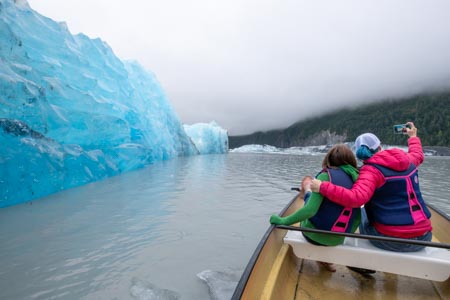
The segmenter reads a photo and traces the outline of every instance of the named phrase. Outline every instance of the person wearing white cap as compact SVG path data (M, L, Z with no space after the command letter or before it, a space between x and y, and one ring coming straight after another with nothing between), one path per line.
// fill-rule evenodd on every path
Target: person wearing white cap
M357 137L355 141L355 145L356 153L357 158L361 160L365 160L369 158L375 153L381 150L381 143L377 136L371 133L366 133Z
M432 237L432 228L430 220L431 215L423 199L420 191L417 167L423 162L424 158L421 142L417 134L417 129L412 122L408 122L404 134L409 136L408 143L408 153L398 148L383 150L379 139L373 133L366 133L357 137L355 144L357 158L363 161L363 165L360 170L360 176L351 189L348 189L315 179L311 185L312 192L320 192L323 196L336 203L348 207L359 207L363 205L360 233L364 234L430 241ZM420 250L425 246L370 240L373 245L386 250L401 252L411 252Z

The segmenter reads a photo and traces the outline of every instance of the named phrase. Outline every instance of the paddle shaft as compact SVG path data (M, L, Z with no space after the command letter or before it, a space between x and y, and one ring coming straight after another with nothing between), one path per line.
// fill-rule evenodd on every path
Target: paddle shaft
M279 225L275 225L276 228L306 232L318 233L335 235L347 237L351 237L372 240L392 242L419 245L438 248L450 249L450 244L444 243L440 243L425 241L399 238L380 236L369 235L350 233L329 231L325 230L316 229L293 226Z

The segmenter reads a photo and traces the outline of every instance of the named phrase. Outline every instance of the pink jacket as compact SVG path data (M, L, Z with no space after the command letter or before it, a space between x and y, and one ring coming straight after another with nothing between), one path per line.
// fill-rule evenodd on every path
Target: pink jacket
M373 166L365 164L360 170L360 174L358 179L354 184L352 189L346 189L342 187L333 185L329 182L322 182L320 188L320 194L334 202L344 206L353 208L362 206L370 200L373 195L375 190L384 184L384 177L379 170ZM408 154L400 149L390 149L381 151L376 153L369 159L364 162L373 163L398 171L406 171L411 163L418 166L424 161L424 156L420 139L417 137L412 137L408 139ZM379 231L387 235L399 236L398 231L394 229L393 230L381 224L374 224ZM432 228L429 222L426 224L421 224L419 231L424 233ZM400 234L401 237L410 237L406 234ZM417 229L412 231L416 231L413 235L417 237ZM413 227L418 228L414 225L410 225Z

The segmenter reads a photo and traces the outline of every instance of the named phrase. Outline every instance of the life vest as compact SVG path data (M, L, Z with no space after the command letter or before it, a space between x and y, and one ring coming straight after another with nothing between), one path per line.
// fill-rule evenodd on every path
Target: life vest
M350 208L342 206L331 201L324 197L319 209L315 215L309 219L317 229L328 230L339 232L351 232L352 227L354 220L357 215L359 208ZM326 171L328 174L331 182L336 185L350 189L353 185L353 181L351 177L341 169L330 169L323 170L321 173Z
M386 225L392 225L396 226L417 224L431 217L431 214L423 200L419 187L418 170L416 166L411 163L409 167L406 171L400 172L375 164L370 164L381 172L385 178L385 182L382 186L375 190L374 194L370 201L365 205L367 214L370 221Z

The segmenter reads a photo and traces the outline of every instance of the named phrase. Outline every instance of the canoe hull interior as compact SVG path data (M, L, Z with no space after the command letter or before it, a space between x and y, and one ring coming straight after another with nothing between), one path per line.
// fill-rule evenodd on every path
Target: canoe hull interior
M385 272L377 272L372 275L364 275L351 271L344 266L335 265L337 271L333 274L314 261L305 259L299 259L294 255L291 247L282 241L287 231L270 226L251 259L236 289L232 299L363 299L367 298L382 299L450 299L450 278L443 282L438 282L393 274ZM433 242L450 243L450 219L430 205L432 213L433 233ZM300 195L291 201L289 205L283 210L282 215L288 215L294 212L303 205L303 200Z

